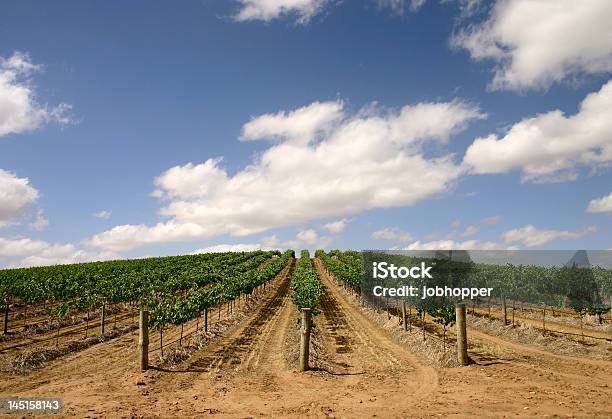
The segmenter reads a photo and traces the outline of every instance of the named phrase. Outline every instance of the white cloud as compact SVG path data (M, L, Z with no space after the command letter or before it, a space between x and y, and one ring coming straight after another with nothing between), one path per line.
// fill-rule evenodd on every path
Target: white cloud
M12 56L6 58L0 57L0 137L10 134L15 134L35 130L45 123L54 122L61 124L70 123L70 118L66 115L71 106L62 103L54 107L39 104L30 78L31 74L40 70L40 66L33 64L27 55L16 51Z
M394 228L388 228L388 227L376 231L372 233L372 238L376 240L385 240L391 242L404 242L412 240L412 235L408 232L402 229L396 227Z
M379 8L389 8L395 13L400 15L405 13L406 9L408 9L412 12L416 12L425 4L427 0L376 0Z
M460 226L461 224L461 220L458 218L456 218L452 220L451 225L452 227L456 228Z
M313 229L305 229L298 232L294 240L289 240L281 244L281 248L289 248L298 250L303 248L316 249L322 248L326 248L333 242L333 238L329 236L321 236Z
M343 232L347 225L351 220L346 218L344 218L324 225L325 230L326 228L330 234L338 234L342 232Z
M290 112L281 112L273 114L266 114L254 118L243 126L241 137L242 141L267 139L304 142L315 140L318 134L324 134L333 128L333 124L339 120L342 116L343 103L339 101L333 102L315 102L310 105L300 108Z
M215 245L199 249L190 254L213 253L238 252L249 252L259 250L269 250L264 246L258 243L246 244L247 243L241 244L223 244Z
M30 186L28 178L19 178L13 173L0 169L0 227L14 223L23 217L27 211L28 207L38 199L38 191Z
M259 20L268 22L277 18L293 15L297 17L297 22L301 24L305 24L309 22L311 18L318 14L329 0L236 0L240 3L241 7L234 19L238 21L246 21Z
M475 60L492 59L498 63L490 87L496 89L524 90L531 88L546 88L555 82L559 82L572 76L603 73L612 70L612 26L609 21L612 14L612 2L608 0L577 1L573 0L541 0L536 2L527 0L498 0L486 21L480 24L470 26L456 34L451 41L453 45L467 49Z
M111 217L112 213L112 211L108 210L102 210L93 214L94 217L105 219L109 219Z
M582 102L577 113L571 116L565 116L559 109L523 120L513 125L501 139L493 134L483 138L477 138L467 150L464 161L474 173L505 173L517 168L523 171L523 181L547 182L577 179L579 167L589 167L594 170L612 163L612 79L597 92L589 94Z
M508 231L502 234L503 239L507 243L517 242L529 247L540 246L555 240L567 240L576 239L595 232L597 227L591 226L574 231L565 231L549 229L539 229L532 225L526 225L526 226Z
M477 233L478 232L478 228L477 227L473 225L469 225L461 232L459 234L460 237L468 237L473 235Z
M437 156L423 154L422 145L428 141L442 143L472 120L486 117L475 107L459 101L444 103L421 103L394 111L367 110L350 117L344 111L326 131L325 136L296 142L292 131L276 131L277 143L273 144L245 168L232 175L222 168L219 159L210 159L201 164L188 164L171 168L156 179L157 195L165 198L166 206L159 212L170 219L154 226L136 225L122 225L94 236L89 243L101 248L118 251L155 243L206 239L225 234L244 236L283 226L298 225L321 218L349 216L369 209L409 206L447 191L464 170L455 163L452 155L443 153L437 146ZM317 136L316 131L310 130L311 136Z
M440 240L436 241L425 242L417 241L406 247L405 250L511 250L517 248L514 246L509 246L493 242L474 240L469 240L461 242L450 240Z
M593 213L597 213L612 212L612 192L608 195L600 198L594 199L590 201L588 206L587 211Z
M446 240L450 240L456 238L454 237L459 237L463 238L471 236L477 233L480 230L474 225L469 225L462 231L453 230L444 236L445 241ZM457 218L453 223L452 222L453 227L457 227L461 224L456 222L454 222L459 220Z
M210 246L196 250L191 254L208 253L235 252L243 252L259 250L274 250L293 249L298 251L303 248L308 248L313 249L324 248L328 246L332 243L333 239L328 236L321 236L313 229L299 230L295 238L290 240L284 241L279 240L276 235L262 238L260 243L249 243L221 244Z
M37 231L41 231L45 229L49 224L49 220L46 218L44 216L43 210L39 209L37 213L37 215L35 219L32 223L29 224L29 228L32 230Z
M0 237L0 259L13 258L19 258L7 265L13 267L38 266L75 263L102 260L106 260L118 258L117 254L110 252L94 252L80 249L71 244L54 244L44 241L21 237L7 238Z

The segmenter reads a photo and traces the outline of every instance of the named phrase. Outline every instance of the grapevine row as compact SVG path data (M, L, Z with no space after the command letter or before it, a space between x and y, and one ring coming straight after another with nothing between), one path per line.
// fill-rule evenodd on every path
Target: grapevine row
M315 270L314 266L310 258L309 250L303 250L294 270L291 282L291 287L292 291L291 296L293 302L300 311L302 308L315 309L319 298L323 291L322 285Z

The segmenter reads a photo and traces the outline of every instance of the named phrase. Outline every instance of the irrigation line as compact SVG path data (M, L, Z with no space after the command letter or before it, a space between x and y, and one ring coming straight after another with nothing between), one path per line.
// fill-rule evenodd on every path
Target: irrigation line
M84 332L85 329L90 330L94 330L99 328L99 322L94 321L92 326L91 323L88 328L86 324L81 323L81 326L69 331L61 331L61 327L59 330L59 334L51 336L46 338L36 339L36 337L27 337L29 336L20 337L23 339L29 339L29 342L23 342L16 344L11 345L4 348L0 349L0 353L2 353L16 348L23 347L30 345L33 345L73 335ZM44 333L57 333L57 329L52 329ZM71 327L72 325L62 326L62 328ZM121 321L125 320L128 317L126 316L121 319ZM93 336L97 335L92 333L92 337ZM123 313L126 314L131 314L129 313ZM90 323L92 322L90 319Z
M581 337L586 338L601 340L612 342L612 338L592 336L592 335L576 333L560 331L558 330L544 329L539 327L533 326L527 323L517 320L514 324L520 325L522 324L534 329L540 331L547 333L556 334L577 336ZM470 314L473 316L475 315L479 317L484 317L489 318L495 320L501 320L496 317L481 313L477 313L475 314Z

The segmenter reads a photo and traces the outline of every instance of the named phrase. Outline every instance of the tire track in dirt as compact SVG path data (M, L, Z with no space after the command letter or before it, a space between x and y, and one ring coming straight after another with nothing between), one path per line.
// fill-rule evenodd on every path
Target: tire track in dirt
M385 331L365 317L359 309L353 306L334 284L327 274L320 260L316 259L315 266L326 291L323 297L322 309L325 321L323 326L330 329L329 336L334 340L327 345L335 348L336 356L341 358L341 363L345 363L370 374L380 374L393 377L404 390L414 395L425 396L434 391L438 384L437 372L434 368L427 366L401 346Z
M282 272L279 284L271 297L266 300L262 307L257 309L251 316L243 321L243 326L239 327L230 334L213 343L204 355L200 356L189 364L189 368L198 371L206 371L210 373L229 368L237 368L252 359L261 351L261 345L258 345L264 335L269 334L270 325L275 324L271 320L278 314L279 308L288 292L289 287L290 275L293 269L293 262Z

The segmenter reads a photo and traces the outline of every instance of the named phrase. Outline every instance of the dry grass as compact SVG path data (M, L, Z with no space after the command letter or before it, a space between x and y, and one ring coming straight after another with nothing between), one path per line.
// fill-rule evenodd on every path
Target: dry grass
M491 319L484 317L468 316L468 324L475 329L494 335L506 340L528 345L534 345L552 352L565 355L585 357L595 359L612 360L612 345L603 342L599 343L588 339L583 343L560 335L549 333L545 333L528 325L521 325L513 327L511 325L505 326L498 320Z
M9 361L8 373L15 374L25 374L30 371L44 366L54 360L74 352L80 351L96 344L112 339L125 333L136 329L136 325L122 326L112 330L104 335L97 335L84 339L70 341L56 347L52 346L43 348L24 351Z
M393 316L389 319L387 312L383 310L379 310L361 305L359 298L339 286L339 288L350 300L354 304L360 307L361 311L370 319L388 331L394 338L398 342L404 346L410 351L430 364L434 366L448 368L458 367L457 354L453 341L449 341L448 334L446 344L444 347L442 339L427 332L423 341L422 330L416 326L412 326L412 331L404 331L403 326L397 317Z
M612 333L612 324L604 322L600 325L596 316L587 315L583 317L583 326L585 331L592 330ZM546 321L550 321L568 325L579 328L580 326L580 318L566 315L558 315L552 316L552 312L549 308L546 313ZM517 315L531 319L541 321L542 317L542 312L537 312L525 310L523 313L517 308Z
M442 340L428 332L425 333L425 340L423 340L422 329L412 325L412 331L404 331L403 325L399 323L399 319L393 316L389 319L387 313L383 311L379 313L376 309L361 307L362 311L366 313L368 317L385 329L400 343L412 352L432 365L447 368L458 367L456 347L454 345L453 341L449 341L448 336L445 346Z

